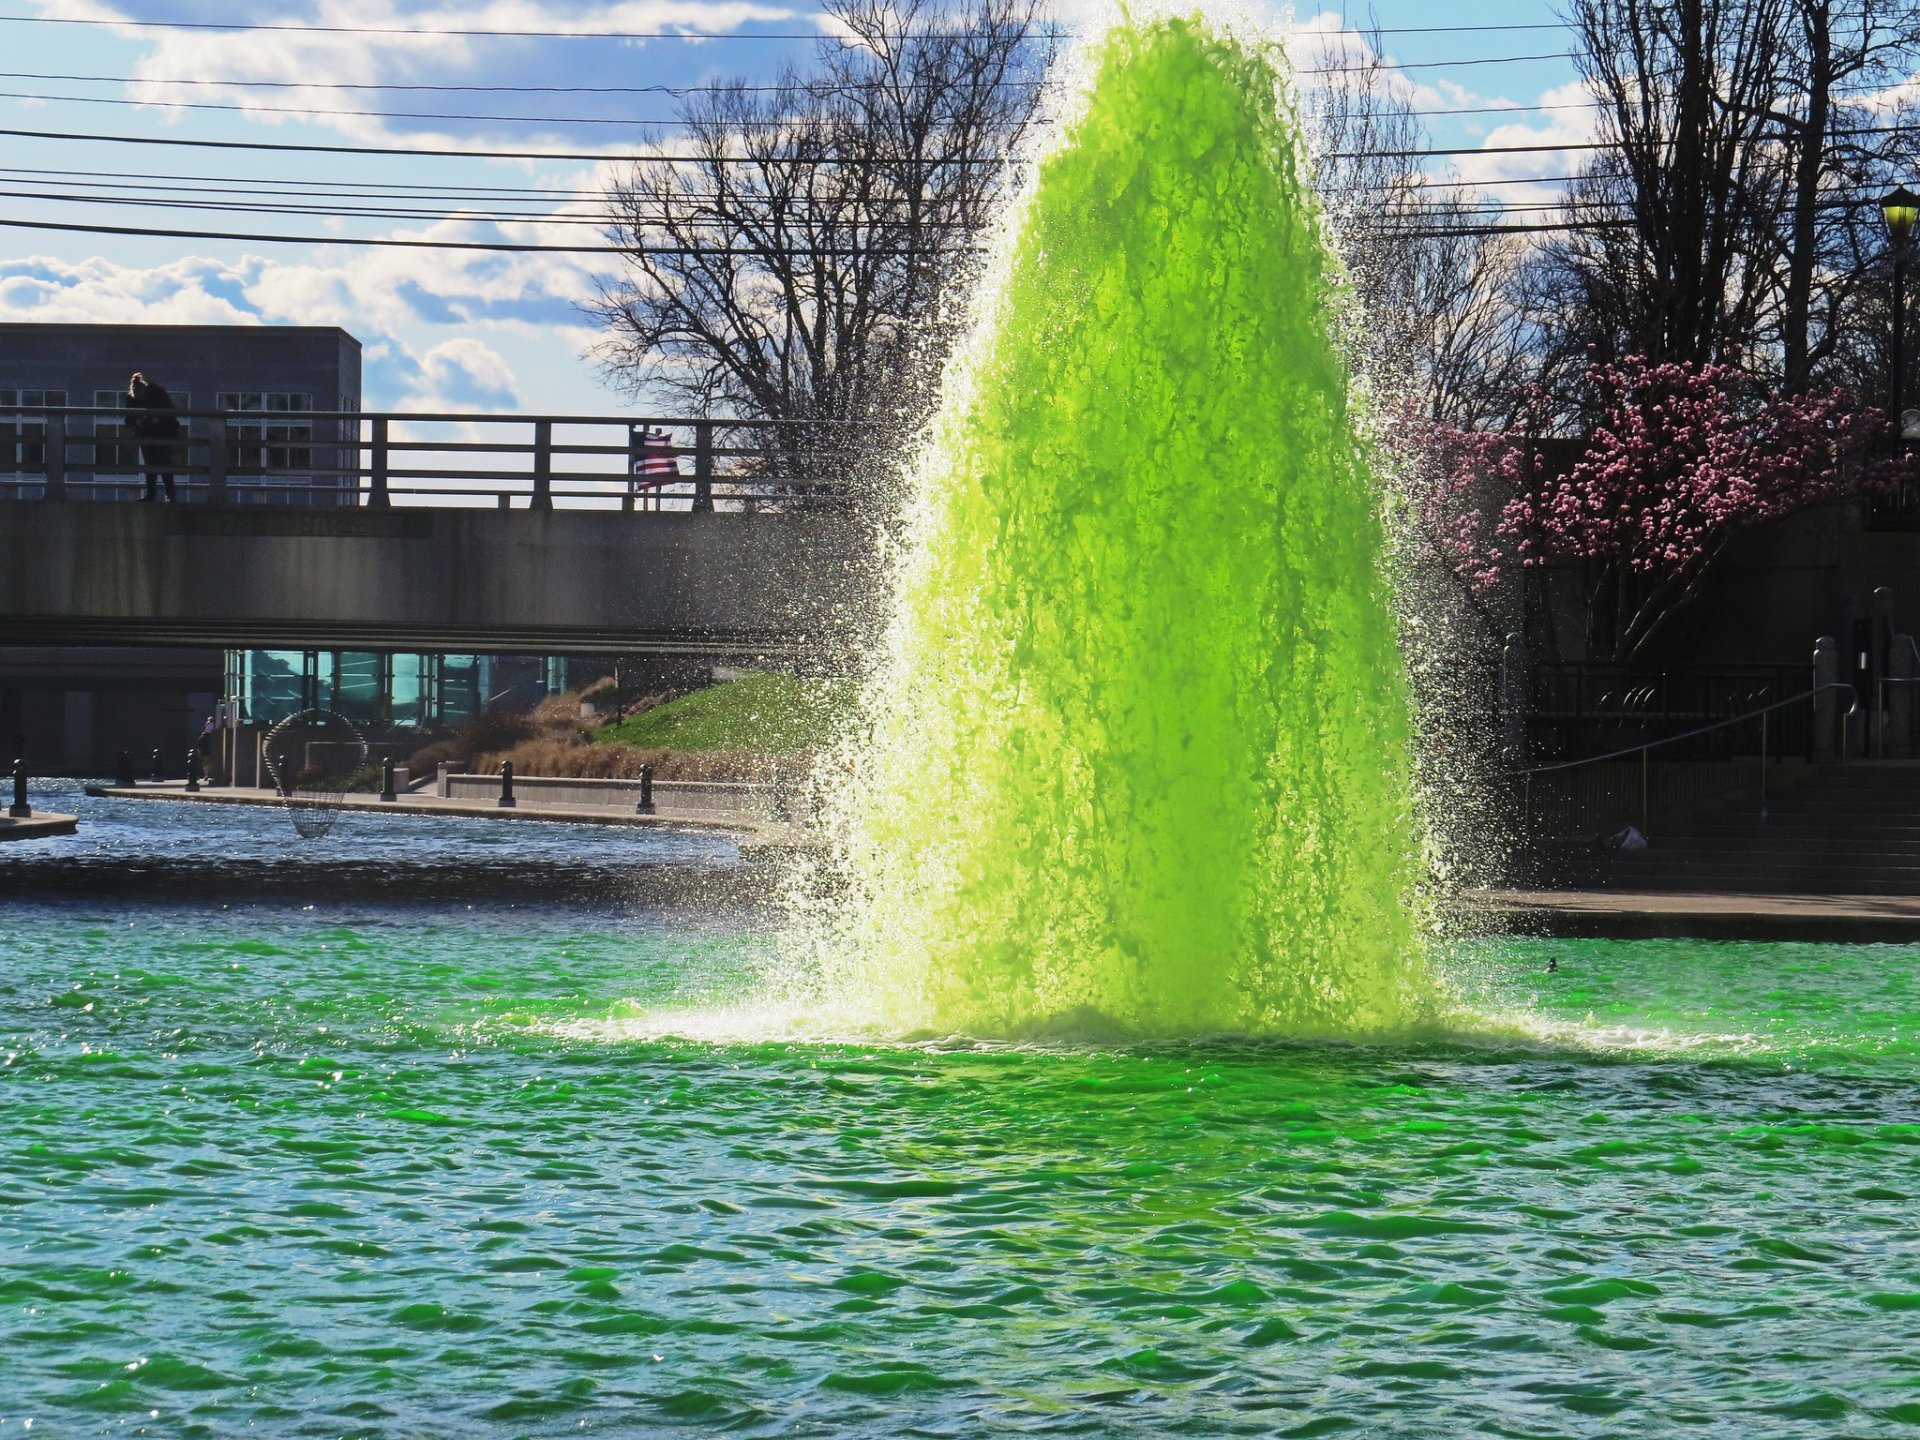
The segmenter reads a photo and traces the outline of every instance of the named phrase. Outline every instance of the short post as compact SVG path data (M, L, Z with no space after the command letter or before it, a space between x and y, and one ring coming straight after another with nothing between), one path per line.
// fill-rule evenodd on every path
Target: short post
M124 749L117 754L116 788L125 789L134 789L137 783L133 761L129 752Z
M22 819L31 818L32 812L28 800L26 762L22 759L16 759L13 765L12 775L13 781L13 801L8 813L11 818Z
M640 787L640 798L635 810L637 814L650 815L655 813L653 794L654 767L649 764L643 764L639 771Z
M1894 759L1910 759L1913 754L1913 710L1916 652L1912 636L1904 633L1894 635L1888 662L1885 755Z
M1816 639L1813 658L1813 710L1812 759L1816 762L1831 762L1834 758L1838 712L1837 691L1840 657L1836 640L1830 636L1821 636Z
M44 456L45 490L44 499L51 501L63 501L66 497L66 418L62 416L49 416L46 422Z
M1770 712L1763 710L1760 717L1761 734L1759 782L1760 818L1764 824L1768 816L1767 789L1769 754L1769 720Z
M502 760L500 768L500 793L497 803L497 808L515 808L517 804L513 790L513 780L514 776L513 765L510 760Z
M368 508L390 508L389 471L389 422L386 416L376 416L371 419L371 435Z
M229 501L228 471L230 464L230 446L227 422L217 417L210 424L207 446L207 471L208 485L207 500L208 504L223 505Z
M529 507L536 510L551 510L553 506L551 489L552 483L552 421L542 419L534 422L533 478L533 490Z
M185 767L186 781L186 793L199 794L200 757L197 747L189 749Z
M712 512L714 507L712 487L714 471L713 423L702 420L695 425L695 492L691 507L692 512Z
M1644 748L1640 751L1642 756L1641 777L1641 808L1642 820L1641 831L1643 836L1651 834L1649 798L1650 788L1649 782L1650 748Z
M383 760L382 771L382 790L380 796L381 802L394 802L396 798L396 782L394 761L390 757Z
M1527 756L1527 727L1531 712L1531 671L1527 644L1524 634L1518 631L1507 634L1501 660L1499 691L1501 750L1509 763L1523 764Z
M151 777L156 783L164 780L164 768L161 751L157 748L152 753L152 770Z

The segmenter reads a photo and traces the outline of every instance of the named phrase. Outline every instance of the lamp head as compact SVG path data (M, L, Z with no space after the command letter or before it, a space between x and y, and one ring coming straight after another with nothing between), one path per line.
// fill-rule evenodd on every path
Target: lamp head
M1903 244L1910 238L1920 217L1920 197L1903 185L1884 196L1879 203L1889 238L1896 244Z

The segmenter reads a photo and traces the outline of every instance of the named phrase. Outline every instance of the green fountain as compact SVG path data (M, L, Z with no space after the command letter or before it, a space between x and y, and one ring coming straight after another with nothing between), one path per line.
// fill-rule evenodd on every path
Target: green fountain
M1416 850L1409 781L1409 705L1383 557L1381 496L1354 425L1349 374L1330 333L1343 276L1329 252L1276 59L1193 18L1119 28L1095 51L1089 95L1035 175L982 287L974 334L946 375L942 405L914 476L887 642L868 691L869 727L834 819L851 894L828 949L829 976L869 1020L891 1030L1013 1036L1062 1031L1131 1034L1379 1032L1407 1025L1429 992L1409 909Z

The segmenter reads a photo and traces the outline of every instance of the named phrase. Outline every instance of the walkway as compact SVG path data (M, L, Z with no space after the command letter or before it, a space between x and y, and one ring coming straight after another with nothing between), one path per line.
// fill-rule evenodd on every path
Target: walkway
M1695 938L1735 940L1920 943L1920 895L1763 894L1660 892L1613 890L1483 890L1466 892L1455 899L1456 913L1493 928L1555 936L1625 938Z
M533 805L524 801L511 808L423 794L408 794L388 803L368 794L343 797L340 808L363 813L504 820L522 820L647 828L687 829L731 835L738 839L743 853L803 848L808 843L801 829L734 811L681 809L646 816L603 807L568 807ZM267 789L210 787L188 794L184 781L144 783L131 789L89 786L86 793L97 798L167 801L221 805L277 806L283 803L277 793Z
M0 813L0 842L38 839L75 833L78 819L74 816L37 811L31 818L14 818Z

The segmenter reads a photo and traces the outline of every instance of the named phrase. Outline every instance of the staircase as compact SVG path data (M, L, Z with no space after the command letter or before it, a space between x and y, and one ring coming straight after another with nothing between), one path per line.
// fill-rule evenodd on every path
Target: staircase
M1691 819L1655 829L1645 850L1598 853L1564 846L1549 847L1540 857L1544 882L1583 888L1733 893L1920 895L1920 762L1857 762L1847 764L1780 768L1764 819L1751 797L1708 809Z

